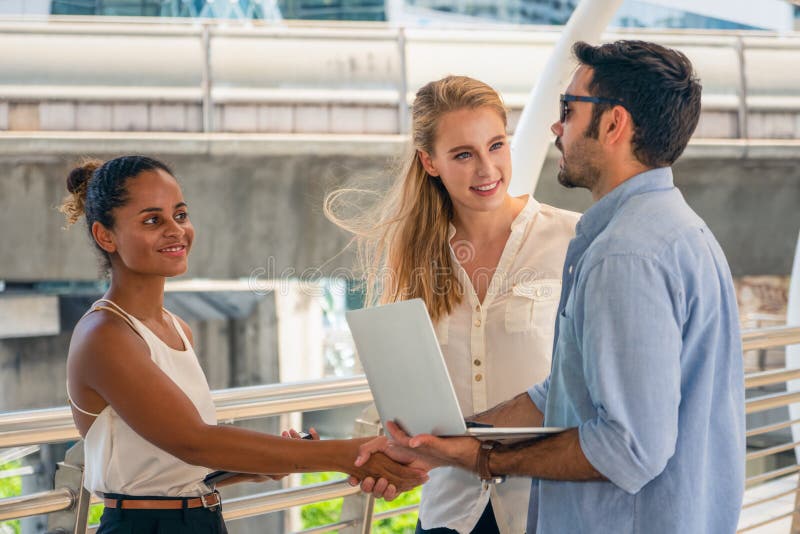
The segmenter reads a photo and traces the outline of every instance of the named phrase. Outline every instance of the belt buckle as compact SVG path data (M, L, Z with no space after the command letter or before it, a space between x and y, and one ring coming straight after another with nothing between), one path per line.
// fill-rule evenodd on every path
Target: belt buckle
M221 502L219 492L215 490L211 493L206 495L201 495L200 498L202 504L205 509L213 510L220 506ZM216 503L208 503L205 498L212 495L216 496Z

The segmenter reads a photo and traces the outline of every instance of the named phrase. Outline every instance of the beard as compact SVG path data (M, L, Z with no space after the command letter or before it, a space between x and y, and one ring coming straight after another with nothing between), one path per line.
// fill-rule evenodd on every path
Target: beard
M583 188L592 190L599 181L601 175L600 168L597 164L600 160L598 151L595 146L590 146L589 140L585 138L573 144L571 148L571 155L569 159L565 155L560 139L557 139L556 144L557 148L561 151L563 159L563 164L560 168L557 175L558 182L563 186L567 188Z

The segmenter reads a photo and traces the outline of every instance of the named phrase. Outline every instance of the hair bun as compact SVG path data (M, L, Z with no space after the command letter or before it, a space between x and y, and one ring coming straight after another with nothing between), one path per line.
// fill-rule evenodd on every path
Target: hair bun
M73 169L69 174L67 180L67 190L71 193L76 194L80 194L85 190L88 183L95 171L102 165L101 161L92 159L84 162L79 166Z
M68 225L75 223L84 213L84 206L88 184L94 173L103 163L100 160L85 160L81 165L73 169L69 174L67 178L67 189L70 195L65 198L59 209L66 217Z

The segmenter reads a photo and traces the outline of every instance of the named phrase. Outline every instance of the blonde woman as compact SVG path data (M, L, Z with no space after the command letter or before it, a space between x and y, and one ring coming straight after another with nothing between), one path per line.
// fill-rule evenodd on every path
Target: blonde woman
M326 213L332 221L355 234L367 288L367 303L388 303L411 298L423 298L437 330L437 335L464 415L478 414L543 380L549 374L556 308L560 296L562 265L579 215L542 204L528 195L513 197L507 193L512 174L506 112L500 96L488 85L468 77L450 76L423 86L417 94L412 110L413 151L401 175L380 201L354 219L343 212L366 194L364 190L345 189L332 193L326 200ZM449 467L434 469L423 491L417 532L524 533L530 486L529 479L511 479L499 485L483 484L472 474Z

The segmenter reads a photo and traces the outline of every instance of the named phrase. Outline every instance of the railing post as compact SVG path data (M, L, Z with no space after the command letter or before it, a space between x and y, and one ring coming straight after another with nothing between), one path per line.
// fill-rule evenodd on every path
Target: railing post
M48 534L65 533L82 534L86 532L91 495L84 487L84 458L83 441L81 440L67 451L64 461L58 463L54 481L54 488L67 488L74 494L73 506L66 510L48 514Z
M409 125L410 111L407 98L408 88L407 55L406 33L404 26L398 29L397 43L399 56L399 68L400 72L399 87L398 117L399 133L406 134L409 132Z
M800 534L800 493L796 493L794 503L792 518L792 523L788 534Z
M352 525L338 530L342 534L370 534L374 508L374 497L369 494L360 493L345 498L342 505L341 521L350 521ZM365 437L376 436L381 433L380 419L374 404L370 404L362 413L360 417L356 419L353 437Z
M795 326L800 325L800 234L798 236L791 276L787 307L787 326ZM785 353L785 368L800 368L800 344L786 346ZM793 518L790 533L795 534L800 534L800 493L796 494ZM791 380L786 383L787 392L792 392L800 390L800 380ZM800 405L789 405L789 420L797 418L800 413ZM793 441L800 441L800 428L796 425L791 428ZM795 460L800 462L800 448L795 448ZM800 489L800 477L798 477L798 489Z
M749 120L748 113L747 96L748 92L746 70L744 43L742 37L738 37L735 46L739 71L738 90L738 127L740 140L749 138L748 125Z
M203 132L208 133L213 132L215 128L214 121L214 104L212 96L212 88L213 82L212 78L211 55L211 29L209 23L203 23L201 36L203 55L202 86L202 103L203 125Z

